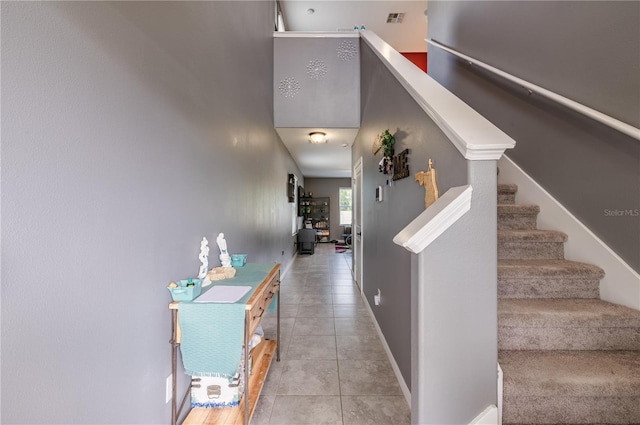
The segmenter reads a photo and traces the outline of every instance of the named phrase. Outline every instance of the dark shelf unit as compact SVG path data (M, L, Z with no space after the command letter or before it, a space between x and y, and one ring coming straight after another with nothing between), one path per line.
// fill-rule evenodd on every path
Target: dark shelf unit
M316 241L321 243L330 242L330 197L303 197L299 199L298 212L299 216L303 217L304 222L310 221L316 233Z

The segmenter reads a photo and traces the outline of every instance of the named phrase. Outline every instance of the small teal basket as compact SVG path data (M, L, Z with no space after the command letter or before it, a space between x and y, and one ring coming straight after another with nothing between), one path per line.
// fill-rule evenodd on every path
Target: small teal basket
M232 254L231 257L231 266L234 267L242 267L246 264L247 258L247 254Z
M180 280L175 283L179 286L172 288L168 288L171 294L173 301L191 301L197 297L201 294L202 284L203 279L193 278L189 278L191 279Z

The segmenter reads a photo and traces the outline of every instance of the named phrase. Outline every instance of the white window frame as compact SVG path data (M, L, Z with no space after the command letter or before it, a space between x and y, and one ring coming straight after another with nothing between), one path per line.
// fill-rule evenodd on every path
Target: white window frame
M339 187L338 196L338 201L339 217L340 217L339 221L339 225L342 226L351 226L353 222L353 218L351 216L351 219L349 223L343 223L342 220L342 210L341 197L340 195L342 190L349 190L351 193L351 215L353 212L353 191L352 187Z

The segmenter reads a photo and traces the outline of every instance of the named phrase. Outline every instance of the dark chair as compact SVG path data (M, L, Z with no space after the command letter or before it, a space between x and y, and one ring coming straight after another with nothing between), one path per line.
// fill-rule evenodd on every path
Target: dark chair
M345 245L350 246L352 245L352 229L351 225L348 225L344 226L344 232L342 236L343 236Z
M315 245L316 237L316 233L314 229L305 229L307 228L298 230L297 238L298 248L298 254L314 254Z

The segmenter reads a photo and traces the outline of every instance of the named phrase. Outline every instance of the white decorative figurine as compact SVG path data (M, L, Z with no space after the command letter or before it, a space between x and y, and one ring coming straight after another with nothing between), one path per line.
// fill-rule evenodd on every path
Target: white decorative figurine
M231 259L228 253L227 248L227 244L223 233L220 233L217 238L216 241L219 247L221 253L219 258L221 262L222 267L231 267Z
M209 253L208 240L204 236L201 242L200 254L198 258L202 263L199 270L198 277L199 279L203 279L206 277L208 269L208 257Z

